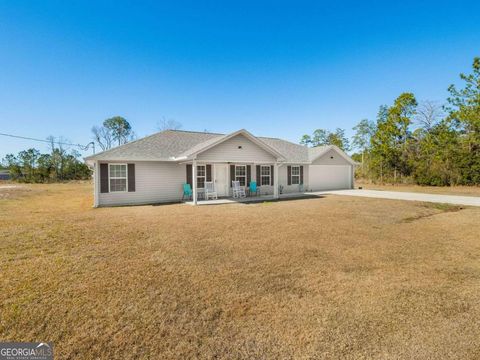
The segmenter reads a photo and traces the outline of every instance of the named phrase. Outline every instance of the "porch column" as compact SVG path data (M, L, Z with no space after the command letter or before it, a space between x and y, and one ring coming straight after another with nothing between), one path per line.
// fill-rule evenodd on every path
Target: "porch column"
M278 168L278 164L279 163L275 162L274 167L274 186L273 193L274 198L279 198L279 189L278 191L279 186L280 182L279 184Z
M197 205L197 164L195 159L194 158L192 165L192 181L193 199L193 204L196 205Z
M94 206L95 208L99 206L99 198L100 180L99 182L100 176L99 174L100 168L98 161L95 161L94 164L93 180L94 182Z

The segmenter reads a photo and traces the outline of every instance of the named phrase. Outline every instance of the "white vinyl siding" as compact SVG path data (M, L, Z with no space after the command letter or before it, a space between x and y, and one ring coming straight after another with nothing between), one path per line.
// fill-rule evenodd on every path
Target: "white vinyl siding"
M351 165L345 158L341 156L334 150L329 150L329 151L320 157L321 158L315 159L312 163L312 165Z
M186 180L186 165L163 162L133 162L135 165L135 183L136 187L135 192L122 192L98 193L98 205L101 206L143 204L180 201L182 197L182 185Z
M242 135L238 135L209 149L202 153L198 154L197 159L201 160L235 162L269 162L271 163L275 161L275 157L261 147Z

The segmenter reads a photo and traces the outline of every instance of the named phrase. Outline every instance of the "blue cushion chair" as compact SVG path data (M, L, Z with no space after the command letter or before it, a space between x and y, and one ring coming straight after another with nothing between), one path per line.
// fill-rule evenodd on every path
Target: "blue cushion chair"
M182 202L185 198L190 199L192 199L193 195L193 192L190 185L191 184L185 183L183 185L183 189Z
M251 197L254 192L256 197L257 196L258 196L260 190L258 186L257 188L257 183L255 181L251 181L249 187L249 194Z

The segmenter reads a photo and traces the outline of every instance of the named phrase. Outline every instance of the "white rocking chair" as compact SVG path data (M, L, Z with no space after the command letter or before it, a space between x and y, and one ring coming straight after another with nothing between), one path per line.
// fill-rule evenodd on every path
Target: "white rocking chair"
M210 198L214 199L218 199L217 192L215 191L214 184L213 182L205 182L205 200L209 200Z
M235 198L239 198L246 197L245 188L246 187L241 186L239 181L232 181L232 185L233 197Z

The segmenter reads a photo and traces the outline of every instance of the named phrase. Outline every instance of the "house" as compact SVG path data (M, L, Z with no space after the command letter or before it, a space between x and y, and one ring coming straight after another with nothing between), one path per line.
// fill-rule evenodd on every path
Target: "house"
M262 195L268 194L277 199L280 194L337 189L346 189L353 188L355 162L346 154L336 146L326 146L310 148L277 138L257 137L243 129L229 134L172 130L163 131L85 158L86 163L94 169L94 206L105 206L173 202L182 200L184 182L191 184L195 196L193 200L195 204L202 193L205 182L213 181L219 197L230 197L232 193L232 180L238 180L242 186L248 187L251 181L256 181Z
M10 180L10 174L9 170L0 170L0 180Z

